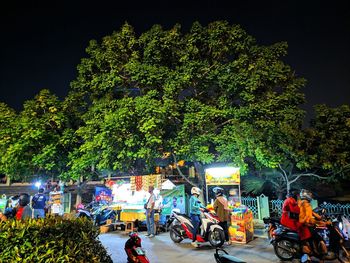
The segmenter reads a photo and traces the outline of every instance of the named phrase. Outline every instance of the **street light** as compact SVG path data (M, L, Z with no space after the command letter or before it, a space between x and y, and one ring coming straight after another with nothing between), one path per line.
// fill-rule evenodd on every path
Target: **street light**
M39 181L38 180L35 184L35 186L39 189L41 185L41 182Z

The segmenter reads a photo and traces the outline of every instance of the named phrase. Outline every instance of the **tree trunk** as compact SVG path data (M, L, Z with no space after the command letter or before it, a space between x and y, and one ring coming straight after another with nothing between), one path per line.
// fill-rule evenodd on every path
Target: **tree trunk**
M6 176L6 185L9 186L11 185L11 180L10 176Z
M77 189L76 205L76 207L80 204L82 203L82 189L83 177L80 177L78 182Z

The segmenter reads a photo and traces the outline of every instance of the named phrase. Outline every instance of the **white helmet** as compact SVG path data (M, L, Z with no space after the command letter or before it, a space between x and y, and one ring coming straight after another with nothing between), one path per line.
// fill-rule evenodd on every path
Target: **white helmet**
M201 191L198 187L192 187L191 192L192 196L194 194L200 195Z
M302 189L300 193L300 197L302 200L306 200L311 201L313 199L312 194L309 190L303 189Z

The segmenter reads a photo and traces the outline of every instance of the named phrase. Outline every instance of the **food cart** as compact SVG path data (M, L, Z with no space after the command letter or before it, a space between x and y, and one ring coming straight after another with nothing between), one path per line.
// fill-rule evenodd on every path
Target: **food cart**
M252 212L245 206L241 204L240 179L240 175L239 168L233 167L213 167L205 170L206 186L206 198L208 203L214 203L215 195L212 191L214 187L219 186L224 188L225 192L229 194L228 199L229 204L229 208L231 208L230 217L229 235L232 242L239 243L246 243L252 240L254 235L253 220L253 216Z

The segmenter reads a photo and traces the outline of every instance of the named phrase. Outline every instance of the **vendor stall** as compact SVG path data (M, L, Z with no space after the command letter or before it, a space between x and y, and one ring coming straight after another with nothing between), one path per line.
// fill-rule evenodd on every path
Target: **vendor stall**
M206 196L207 202L213 203L216 195L212 192L213 188L219 186L223 188L226 191L224 192L229 194L228 198L229 206L232 209L230 213L230 224L229 229L230 241L238 243L246 243L252 240L254 235L253 224L253 216L251 211L245 206L241 204L240 183L240 177L239 168L233 167L216 167L214 168L209 168L205 170L206 186Z
M63 206L64 200L64 195L62 191L57 191L55 190L51 192L50 191L49 195L50 213L53 215L58 215L62 216L64 213L64 204Z
M146 175L142 176L133 176L126 178L122 180L117 180L112 186L113 203L109 206L113 209L117 210L118 217L118 221L124 222L128 229L131 224L130 230L133 230L133 222L138 221L141 225L146 219L144 205L147 201L150 195L148 191L149 186L153 186L155 188L154 193L156 197L156 203L155 210L159 209L162 202L161 196L159 194L159 190L157 191L158 187L161 186L161 175ZM159 222L159 213L155 213L155 223Z

